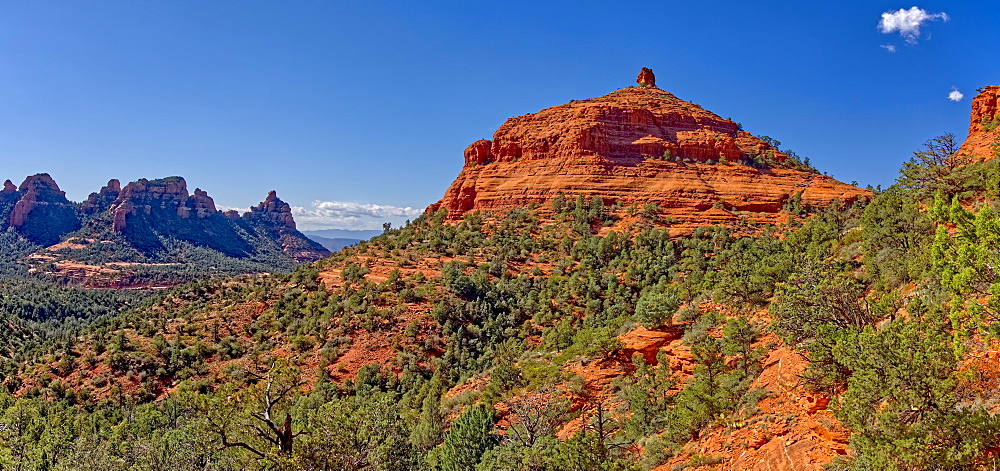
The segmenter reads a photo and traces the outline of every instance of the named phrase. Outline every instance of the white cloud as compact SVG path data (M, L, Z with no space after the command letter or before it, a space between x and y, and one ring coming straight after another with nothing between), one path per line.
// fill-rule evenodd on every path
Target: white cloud
M894 54L897 50L896 46L883 44L884 45L880 45L880 47L885 49L889 52Z
M962 100L964 98L964 94L957 90L957 88L953 87L952 91L948 94L948 99L954 102L958 102Z
M231 210L235 210L241 214L250 210L246 207L240 207L230 206L222 204L216 204L216 209L223 212Z
M310 208L298 207L292 207L293 216L300 230L339 229L382 229L383 222L392 222L395 226L399 226L407 219L414 219L423 213L423 209L397 206L333 201L313 201Z
M914 6L909 9L900 9L896 11L883 12L878 27L879 31L886 34L898 32L905 41L910 44L916 44L920 34L920 30L925 22L937 20L948 21L949 17L945 12L936 13L931 13L918 7Z

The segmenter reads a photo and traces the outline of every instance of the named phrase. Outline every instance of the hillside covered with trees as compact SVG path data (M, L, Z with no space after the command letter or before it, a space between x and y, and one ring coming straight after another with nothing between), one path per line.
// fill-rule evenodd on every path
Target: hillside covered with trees
M953 137L935 138L902 169L898 184L852 204L813 208L791 199L783 208L788 224L704 227L685 237L670 237L668 221L653 207L606 207L601 200L565 195L546 207L530 207L497 215L474 211L452 223L439 211L291 274L185 284L115 313L96 313L94 322L53 324L61 333L33 343L27 333L3 369L6 392L0 398L0 462L32 469L424 469L462 470L725 469L749 467L745 454L764 464L773 452L816 458L831 469L993 469L998 436L996 379L997 241L1000 236L998 159L953 165ZM814 438L810 450L797 450L788 441L820 418L829 440ZM805 363L784 391L769 379L796 358ZM792 394L816 399L808 413L783 404ZM633 341L636 332L665 341L649 354ZM32 320L31 309L8 309L20 323Z

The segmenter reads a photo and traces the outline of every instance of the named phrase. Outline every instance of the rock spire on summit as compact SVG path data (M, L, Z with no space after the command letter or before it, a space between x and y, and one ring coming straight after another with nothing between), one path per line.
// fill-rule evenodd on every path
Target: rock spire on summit
M456 220L471 211L503 213L533 205L543 207L560 194L589 201L598 196L604 204L639 208L651 203L660 208L659 214L676 220L669 229L673 235L693 232L696 227L738 223L743 218L768 225L782 220L782 206L794 197L811 206L826 206L836 199L845 202L868 197L869 192L818 174L762 140L740 129L738 124L652 86L653 72L646 68L637 80L646 86L624 88L596 98L575 101L511 118L498 128L491 140L475 141L464 153L465 166L439 202L429 206L429 212L447 209L447 217Z
M638 76L636 81L641 87L645 87L656 88L655 81L655 76L652 70L646 67L643 67Z

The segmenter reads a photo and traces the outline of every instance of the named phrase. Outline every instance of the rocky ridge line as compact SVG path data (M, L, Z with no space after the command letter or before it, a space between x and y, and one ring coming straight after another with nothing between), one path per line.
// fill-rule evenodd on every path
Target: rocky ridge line
M123 234L127 240L141 250L162 248L157 240L160 236L175 237L200 245L204 242L211 248L232 248L226 255L240 257L253 254L255 250L243 237L265 237L277 243L285 254L298 262L315 261L331 253L297 231L290 205L279 199L272 189L265 200L242 215L235 211L220 212L208 193L198 188L189 194L185 179L177 176L151 180L141 179L122 186L119 180L113 178L99 191L90 194L86 200L78 204L70 202L49 174L37 174L26 178L18 188L8 179L0 192L0 229L11 227L27 239L44 246L52 246L87 223L88 231L98 230L105 225L110 232Z

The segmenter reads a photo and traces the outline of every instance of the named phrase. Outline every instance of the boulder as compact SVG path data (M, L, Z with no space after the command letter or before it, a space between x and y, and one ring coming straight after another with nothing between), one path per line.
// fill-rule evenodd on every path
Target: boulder
M647 364L657 364L656 357L661 348L682 336L682 330L678 329L658 330L650 330L640 327L636 329L621 335L618 338L622 345L623 353L629 358L636 353L642 354Z

